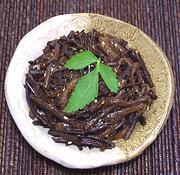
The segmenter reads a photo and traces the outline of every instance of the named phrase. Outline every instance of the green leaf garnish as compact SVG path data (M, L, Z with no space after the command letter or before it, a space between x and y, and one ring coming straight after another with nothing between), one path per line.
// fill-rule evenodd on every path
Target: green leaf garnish
M66 68L76 70L82 69L93 63L98 61L98 59L92 52L88 51L83 51L73 56L68 60L64 66Z
M116 77L116 75L113 71L111 67L101 63L99 65L99 72L102 78L105 82L107 86L110 90L112 92L117 93L119 88L118 87L118 81Z
M82 109L87 105L94 101L95 99L98 95L98 90L99 72L107 87L108 87L111 92L117 93L119 88L118 87L118 81L115 73L110 66L100 63L100 61L92 52L88 51L82 51L69 59L64 66L66 68L76 70L82 69L93 63L96 63L96 68L89 73L81 77L76 85L72 94L64 110L62 111L67 112L74 112L80 109Z
M85 105L89 104L90 103L97 97L98 93L98 77L99 77L97 69L95 68L94 70L80 78L69 100L69 101L66 106L64 110L64 112L74 112L80 109L83 109Z

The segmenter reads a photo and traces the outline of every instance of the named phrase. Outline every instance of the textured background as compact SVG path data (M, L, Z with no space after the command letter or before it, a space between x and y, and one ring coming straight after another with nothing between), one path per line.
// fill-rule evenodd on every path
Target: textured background
M180 89L180 0L0 0L0 175L32 175L107 175L180 175ZM39 24L49 18L56 15L68 13L78 13L80 12L92 12L106 15L126 21L138 27L155 40L165 52L172 66L176 85L175 98L170 116L163 130L154 143L150 147L146 149L144 153L135 159L129 162L112 166L99 168L91 170L73 170L65 168L42 156L32 149L28 143L23 138L12 119L5 102L4 91L4 80L7 68L12 56L19 41L26 33Z

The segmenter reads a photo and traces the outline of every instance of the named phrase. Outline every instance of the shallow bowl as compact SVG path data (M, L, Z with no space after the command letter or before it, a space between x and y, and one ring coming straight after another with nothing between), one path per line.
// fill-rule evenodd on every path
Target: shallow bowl
M5 94L9 109L16 124L24 137L31 146L41 154L48 158L53 160L58 163L70 168L91 168L125 162L141 154L156 138L162 129L169 115L172 104L174 85L171 67L165 55L155 42L149 37L137 28L125 22L108 17L96 14L91 14L83 13L81 14L70 14L57 16L49 19L36 27L24 36L20 42L13 56L8 69L5 82ZM33 60L42 54L42 50L48 41L58 38L63 35L67 35L71 30L78 31L84 29L87 31L94 28L101 32L108 33L118 38L122 38L128 41L132 48L136 48L141 53L153 80L158 98L151 107L145 114L147 124L143 127L139 123L128 141L121 140L116 141L116 148L102 152L98 149L94 149L90 150L86 148L81 151L80 152L76 146L67 146L55 143L47 133L47 129L40 127L34 126L30 117L29 116L29 110L25 96L25 90L23 86L25 79L25 75L28 71L28 61Z

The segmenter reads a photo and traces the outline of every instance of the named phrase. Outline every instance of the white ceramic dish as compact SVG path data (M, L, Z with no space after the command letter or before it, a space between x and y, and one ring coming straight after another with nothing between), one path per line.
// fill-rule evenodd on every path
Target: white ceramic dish
M69 168L91 168L114 164L127 161L137 156L149 145L153 142L164 125L169 114L172 103L173 91L173 81L171 69L165 56L158 46L148 37L143 32L131 25L108 17L94 14L73 14L69 15L62 15L54 17L44 22L32 30L22 38L14 54L8 69L5 84L5 92L6 98L10 111L15 122L24 137L33 148L46 157ZM138 125L136 130L129 142L120 141L114 149L102 152L96 149L79 151L76 146L71 146L67 147L63 144L56 144L47 133L47 130L41 127L34 126L31 119L28 115L29 110L25 96L25 90L23 86L26 72L28 71L28 61L35 59L42 54L42 49L46 46L47 41L52 40L70 32L72 30L80 30L84 29L88 30L92 28L95 28L100 31L106 32L116 36L121 37L129 41L129 42L133 47L137 47L144 56L145 62L150 64L148 68L152 76L153 81L157 81L155 85L159 99L152 108L150 113L147 113L147 127L143 128ZM152 58L150 58L156 56L157 58L157 62L160 66L159 70ZM156 116L157 119L152 119L151 116ZM161 73L166 74L160 77ZM150 48L151 52L146 51ZM134 139L136 135L139 135Z

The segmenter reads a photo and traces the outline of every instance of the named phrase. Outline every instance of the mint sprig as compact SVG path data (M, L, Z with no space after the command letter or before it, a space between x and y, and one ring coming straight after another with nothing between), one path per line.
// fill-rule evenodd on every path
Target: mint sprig
M72 94L64 110L64 112L75 112L80 109L82 109L87 105L94 101L95 99L98 95L98 90L99 86L98 84L99 78L99 74L100 74L106 85L111 92L117 93L119 88L118 87L118 81L115 73L110 66L101 63L100 61L92 52L88 51L82 51L69 59L64 66L64 67L69 69L76 70L82 69L93 63L96 63L96 67L89 73L81 77L76 85Z

